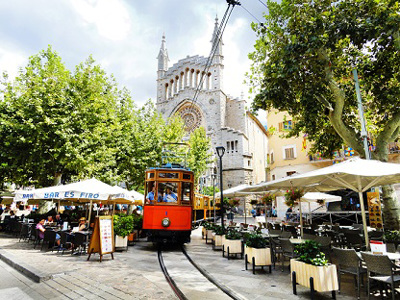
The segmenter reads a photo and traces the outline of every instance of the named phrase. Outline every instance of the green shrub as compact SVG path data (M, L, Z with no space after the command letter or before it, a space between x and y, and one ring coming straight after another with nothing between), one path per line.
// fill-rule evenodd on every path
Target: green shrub
M215 224L207 221L203 223L203 227L207 230L214 230Z
M247 247L258 248L266 248L267 244L266 240L263 237L263 236L255 232L254 233L250 233L246 234L246 245Z
M225 235L225 238L231 240L240 240L241 238L241 234L237 231L233 229L229 229L229 231L228 229Z
M134 227L133 217L132 215L126 216L122 216L114 215L113 217L114 231L115 235L122 236L120 237L125 237L127 236L133 231Z
M296 246L294 252L299 255L298 260L306 263L318 266L324 266L328 264L328 262L325 257L324 253L320 251L320 244L315 241L311 240L309 240Z
M385 233L383 237L385 242L388 243L400 243L400 231L390 231Z
M214 229L213 229L216 235L224 235L226 232L225 228L221 228L223 227L219 225L214 225Z

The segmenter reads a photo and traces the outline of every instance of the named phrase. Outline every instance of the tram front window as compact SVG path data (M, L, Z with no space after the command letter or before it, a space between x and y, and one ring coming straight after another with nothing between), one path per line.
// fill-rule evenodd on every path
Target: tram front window
M192 184L188 182L183 182L182 185L182 191L181 204L183 204L190 205L191 201L191 186Z
M158 186L158 198L157 202L170 203L177 203L178 199L177 195L178 185L179 184L171 182L168 182L164 183L159 183Z

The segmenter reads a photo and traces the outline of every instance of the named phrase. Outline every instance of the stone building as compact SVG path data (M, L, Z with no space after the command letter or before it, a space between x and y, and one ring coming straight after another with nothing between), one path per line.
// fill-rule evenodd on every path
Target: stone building
M190 132L201 126L205 128L207 135L211 140L215 158L215 147L224 146L226 150L223 160L224 188L233 187L243 183L254 184L266 180L267 136L266 130L256 117L246 110L246 100L242 98L233 98L226 93L224 89L223 73L224 69L223 58L223 43L221 39L217 44L213 57L193 56L188 56L169 67L168 64L169 60L166 45L165 36L163 36L158 58L157 99L156 107L165 119L179 114L185 122L186 130ZM210 184L211 179L210 174L216 172L217 163L211 163L206 179L206 185ZM218 20L216 19L214 31L211 42L217 39ZM212 62L206 67L209 60Z

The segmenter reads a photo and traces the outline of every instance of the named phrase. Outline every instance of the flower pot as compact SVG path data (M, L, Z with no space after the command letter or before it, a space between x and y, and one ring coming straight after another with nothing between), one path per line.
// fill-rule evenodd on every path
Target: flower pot
M219 250L220 248L221 250L223 239L223 235L218 235L214 234L213 237L213 248L214 250L217 246Z
M313 286L312 293L315 289L315 291L322 292L335 291L339 289L338 284L338 279L336 265L332 264L325 266L316 266L299 261L295 259L290 259L290 265L292 277L293 288L295 293L294 277L297 284L310 288L311 287L310 280L311 277L313 282ZM295 272L295 276L293 276L293 272Z
M230 255L234 254L235 256L238 254L240 254L241 258L243 257L242 245L242 241L240 240L230 240L225 238L225 236L224 235L222 243L223 257L225 257L225 251L227 254L228 260L230 257Z
M211 230L206 230L206 241L207 245L209 243L211 244L213 240L213 231Z
M123 248L127 249L128 243L128 236L124 237L116 235L115 236L115 248L121 248L119 249Z
M248 263L252 263L252 258L254 257L256 266L267 266L272 265L271 258L271 253L270 248L254 248L245 246L245 255L247 255L247 259Z

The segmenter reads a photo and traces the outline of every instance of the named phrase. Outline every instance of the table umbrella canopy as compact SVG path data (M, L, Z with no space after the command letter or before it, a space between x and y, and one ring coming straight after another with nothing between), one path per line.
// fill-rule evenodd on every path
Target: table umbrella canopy
M250 187L244 190L248 192L254 191L295 188L301 188L307 191L328 191L347 188L359 193L359 200L363 200L362 193L375 186L388 185L400 182L400 164L382 162L375 160L366 160L358 158L353 158L341 163L302 174L291 176ZM366 220L364 202L360 201L365 239L367 247L369 246Z
M319 200L323 200L326 202L330 202L341 201L341 196L332 195L324 193L318 192L309 192L305 194L301 199L302 202L315 202Z
M18 201L30 199L68 199L80 202L87 202L91 201L96 202L111 200L113 196L118 197L118 199L124 199L132 202L131 197L121 188L116 188L100 181L94 178L86 180L69 184L25 191L27 190L16 190L14 200Z
M252 194L250 193L246 193L244 194L241 192L245 189L250 187L250 186L246 184L242 184L235 187L230 188L225 190L223 190L223 193L224 197L231 197L240 196L244 196L247 194ZM217 198L220 198L221 193L219 192L215 194L216 199Z

